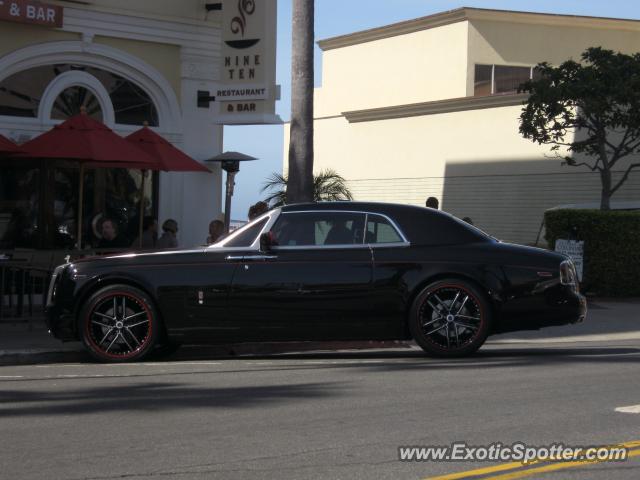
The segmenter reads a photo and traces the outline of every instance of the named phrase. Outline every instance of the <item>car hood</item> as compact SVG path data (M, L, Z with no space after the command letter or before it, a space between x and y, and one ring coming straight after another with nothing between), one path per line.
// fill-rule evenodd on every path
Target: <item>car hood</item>
M151 265L160 263L167 264L195 261L202 258L202 254L206 251L214 252L220 250L215 248L210 248L201 247L190 249L172 249L149 252L129 252L100 256L92 256L70 262L79 269L83 269L95 267L111 267L137 265Z

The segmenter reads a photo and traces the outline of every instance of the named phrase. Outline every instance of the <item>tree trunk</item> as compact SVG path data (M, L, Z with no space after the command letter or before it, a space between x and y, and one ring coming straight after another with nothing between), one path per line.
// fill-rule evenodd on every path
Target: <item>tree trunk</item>
M287 202L292 203L313 201L313 99L314 73L314 0L293 0L292 9L293 22L292 27L292 86L288 181L287 188Z
M600 172L602 188L601 195L601 201L600 210L610 210L610 203L612 184L611 186L612 180L611 172L609 168L603 168Z

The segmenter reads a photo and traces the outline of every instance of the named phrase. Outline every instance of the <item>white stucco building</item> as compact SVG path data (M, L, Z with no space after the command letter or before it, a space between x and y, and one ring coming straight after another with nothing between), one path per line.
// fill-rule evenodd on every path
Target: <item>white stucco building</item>
M460 217L469 216L477 226L500 238L523 243L534 243L545 209L561 204L599 202L600 190L599 176L585 169L562 166L559 159L548 158L549 150L522 138L517 129L524 96L515 93L519 84L535 73L533 66L544 60L556 65L570 58L578 59L586 47L599 46L627 53L640 52L640 21L463 8L452 11L319 41L323 54L322 86L315 91L315 171L330 167L346 178L357 200L384 201L424 205L427 196L439 197L442 208ZM640 172L634 172L613 201L640 200Z

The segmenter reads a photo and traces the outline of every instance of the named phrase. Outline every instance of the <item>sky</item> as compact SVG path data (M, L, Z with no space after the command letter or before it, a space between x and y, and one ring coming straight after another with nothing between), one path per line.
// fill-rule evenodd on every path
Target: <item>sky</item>
M640 0L542 0L538 1L476 0L447 1L443 0L315 0L315 41L319 40L467 6L471 7L578 15L640 19ZM258 161L244 163L237 177L232 207L232 219L245 220L250 205L264 198L265 194L260 192L265 180L273 172L281 172L283 164L283 127L278 125L261 125L257 126L224 126L224 151L238 151L257 157ZM276 104L276 111L285 122L290 118L291 17L291 0L278 0L277 67L276 80L282 90L281 100ZM321 87L322 61L320 48L315 48L315 86Z

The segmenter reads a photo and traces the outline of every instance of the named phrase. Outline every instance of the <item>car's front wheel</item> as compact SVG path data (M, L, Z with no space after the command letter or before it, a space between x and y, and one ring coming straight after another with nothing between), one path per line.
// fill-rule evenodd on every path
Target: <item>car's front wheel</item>
M472 353L479 349L487 338L490 329L491 315L489 305L484 294L469 282L456 279L445 279L431 284L419 293L414 301L410 312L409 327L413 338L424 351L433 356L448 357L464 356Z
M113 285L104 288L93 294L85 303L81 309L79 319L83 343L93 357L104 362L122 362L139 360L145 357L153 348L159 335L160 324L157 312L152 300L147 294L136 288L126 285Z

